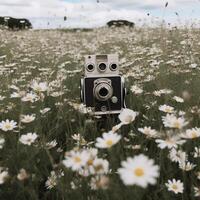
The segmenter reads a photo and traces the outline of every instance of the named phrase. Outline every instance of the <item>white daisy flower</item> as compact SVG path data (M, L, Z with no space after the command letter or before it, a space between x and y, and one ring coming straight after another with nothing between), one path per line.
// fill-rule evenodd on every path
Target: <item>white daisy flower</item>
M154 165L154 161L146 156L142 154L139 155L132 158L128 157L126 161L121 162L122 168L118 169L118 173L119 173L121 179L125 185L136 185L146 188L148 184L151 184L152 185L156 183L156 179L159 175L159 167L156 165Z
M184 99L180 97L176 96L173 97L173 98L176 102L183 103L184 101Z
M200 128L194 127L196 128L188 129L187 129L185 133L181 134L182 139L183 138L190 139L194 139L200 137Z
M199 171L195 174L197 175L197 179L199 179L200 181L200 171Z
M196 165L192 163L188 162L183 162L185 161L181 162L183 161L179 162L179 168L185 171L190 171L194 169L195 166L196 168Z
M117 143L118 143L121 138L121 136L116 133L114 133L111 131L107 133L103 133L103 137L102 138L98 137L96 140L96 142L95 146L99 148L109 148L116 144Z
M196 147L195 146L194 158L199 158L200 156L200 148Z
M6 119L6 121L4 121L0 122L0 129L6 132L9 131L10 131L17 127L17 122L16 122L13 120L9 121L11 120Z
M127 108L123 109L121 113L120 113L118 117L119 117L120 121L124 124L129 124L134 121L136 117L138 114L138 112L136 112L130 109L125 109Z
M38 83L37 81L33 81L31 85L31 87L34 91L39 92L44 92L48 90L48 84L46 82L42 82Z
M51 108L43 108L45 109L41 109L40 112L42 114L44 114L51 110Z
M32 92L31 92L29 93L28 93L23 97L20 99L24 102L29 102L33 103L37 101L39 98L37 95Z
M84 150L80 152L78 151L73 151L73 150L65 154L65 160L63 160L63 165L64 163L65 167L70 168L74 171L78 171L78 170L82 169L82 167L86 166L87 163L90 158L90 153L89 155L88 151Z
M22 96L23 95L19 92L14 92L11 94L11 98L21 98Z
M57 181L58 178L55 172L56 171L51 171L51 175L50 175L45 183L45 187L46 185L47 189L51 189L55 187L57 184L58 179Z
M171 137L167 137L165 140L159 139L154 140L156 141L157 144L158 142L158 147L162 149L169 148L167 149L177 148L179 144L180 145L181 145L185 143L186 142L185 140L181 140L179 137L175 136Z
M168 183L164 184L167 186L169 192L170 191L171 191L175 193L175 194L182 193L183 193L184 187L183 188L183 184L180 180L176 180L174 179L172 180L168 180Z
M185 162L187 159L188 155L184 152L180 150L175 150L177 149L173 148L170 150L169 157L172 162L177 162L177 163L181 162Z
M90 169L89 169L91 174L107 174L109 170L109 162L107 160L99 158L98 158L94 159L94 160L91 166L90 165Z
M167 114L167 115L162 117L162 120L165 127L174 128L180 129L187 125L189 123L185 121L184 117L179 117L178 119L175 115L171 114Z
M171 94L173 91L170 89L164 88L166 89L162 89L159 91L163 94Z
M98 176L91 178L90 186L92 190L104 189L104 190L108 188L109 184L109 178L107 176L101 175L103 176Z
M159 90L157 90L153 92L153 95L160 97L162 94L163 93Z
M18 181L19 180L22 181L29 178L30 175L26 172L26 170L22 168L22 170L21 168L17 176Z
M152 127L146 127L146 126L143 128L138 128L139 131L148 137L155 138L157 135L157 131L156 130L151 128Z
M35 120L36 116L35 118L35 114L31 114L33 115L21 115L21 122L24 123L29 123Z
M4 172L1 168L0 170L0 185L4 183L6 179L7 177L8 179L9 174L8 176L8 171L4 170Z
M198 187L194 187L194 195L195 197L199 197L200 195L200 188Z
M48 142L47 141L46 146L49 150L50 149L54 148L57 144L57 141L55 140L52 141Z
M133 85L133 87L132 85L130 90L135 94L139 94L143 93L143 89L139 88L137 85Z
M4 145L5 141L5 139L4 138L0 138L0 149L2 149Z
M164 104L164 105L159 106L159 110L166 113L173 113L174 111L174 107Z
M34 143L38 136L36 133L28 133L25 135L21 135L21 138L20 136L19 140L22 144L29 145L29 146L33 143Z

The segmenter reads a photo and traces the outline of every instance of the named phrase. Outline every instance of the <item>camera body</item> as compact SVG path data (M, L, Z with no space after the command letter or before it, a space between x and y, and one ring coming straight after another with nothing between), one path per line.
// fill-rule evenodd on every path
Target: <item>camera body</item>
M120 75L119 70L119 64L118 55L114 54L109 54L107 55L91 55L85 56L84 76L81 79L81 86L80 84L81 92L81 100L86 107L89 113L96 115L112 114L116 114L120 113L125 106L125 97L126 91L124 82L124 78Z

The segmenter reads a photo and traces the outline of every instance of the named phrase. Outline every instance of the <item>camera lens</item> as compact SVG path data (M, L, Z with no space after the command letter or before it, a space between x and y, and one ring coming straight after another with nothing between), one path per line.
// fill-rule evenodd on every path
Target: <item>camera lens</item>
M89 64L87 67L87 71L91 72L92 71L94 70L94 65L93 64Z
M112 97L113 95L113 90L112 86L110 82L110 80L104 79L97 79L94 84L95 87L94 87L93 91L94 95L96 98L97 99L100 101L106 101Z
M117 68L117 64L114 63L110 65L110 69L113 71L115 71Z
M107 96L109 92L107 89L107 88L104 87L99 90L99 95L103 97Z
M100 63L98 67L100 71L105 71L107 66L106 65L105 63Z

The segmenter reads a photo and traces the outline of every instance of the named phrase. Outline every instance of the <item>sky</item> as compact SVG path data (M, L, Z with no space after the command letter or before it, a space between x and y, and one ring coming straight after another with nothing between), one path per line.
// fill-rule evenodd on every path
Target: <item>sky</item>
M177 24L192 22L199 23L200 19L200 0L0 0L0 16L10 16L20 18L28 18L32 23L34 28L77 28L81 27L89 28L103 26L110 20L119 19L123 19L131 21L137 24L156 24L163 20L176 25ZM66 16L68 20L64 21L64 16ZM168 1L168 5L166 8L165 6Z

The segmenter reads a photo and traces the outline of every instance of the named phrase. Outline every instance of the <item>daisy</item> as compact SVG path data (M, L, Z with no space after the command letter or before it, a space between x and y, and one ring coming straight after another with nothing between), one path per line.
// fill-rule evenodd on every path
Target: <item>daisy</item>
M183 138L190 139L194 139L200 137L200 128L194 127L196 128L188 129L187 128L186 133L182 134L181 137Z
M22 144L29 145L29 146L33 143L34 143L38 136L36 133L27 133L26 135L22 135L19 139L19 140Z
M33 84L32 82L31 87L34 91L39 92L44 92L48 90L48 86L46 82L42 82L38 83L37 81L33 81Z
M11 120L6 119L6 121L4 121L0 122L0 129L6 132L9 131L10 131L17 127L17 122L16 122L13 120L9 121Z
M2 149L4 145L5 141L5 139L4 138L0 138L0 149Z
M176 102L183 103L184 101L184 99L180 97L176 96L173 97L173 98Z
M168 180L168 183L164 184L167 186L168 190L168 191L172 191L176 194L181 193L183 193L184 187L183 188L183 183L179 180L172 179L174 180L170 181L172 180Z
M139 131L148 137L152 137L153 138L157 136L157 131L156 130L151 128L152 127L146 127L146 126L143 128L138 128Z
M178 119L175 115L171 114L167 114L166 116L162 117L162 120L165 127L174 128L180 129L187 125L189 123L185 121L184 117L179 117Z
M35 120L35 118L36 118L34 114L30 115L21 115L21 122L24 123L29 123Z
M118 173L119 173L121 179L125 185L136 185L146 188L148 184L151 184L152 185L156 183L156 179L159 175L159 167L156 165L154 165L154 161L146 156L142 154L139 155L132 158L130 157L126 159L128 160L121 162L122 168L118 169Z
M107 174L109 170L109 162L107 160L99 158L96 158L93 162L92 167L90 167L90 170L91 174Z
M20 98L21 96L22 95L18 92L14 92L11 94L11 98Z
M173 148L170 150L169 157L172 162L177 162L177 163L181 162L185 162L187 159L188 155L184 152L180 150L177 151L175 148Z
M94 162L94 161L97 157L98 151L98 149L94 148L89 148L91 149L87 149L87 150L89 154L89 158L87 162L87 166L92 166Z
M121 138L121 136L116 133L114 133L111 131L107 133L103 133L103 138L98 137L96 140L96 142L95 146L99 148L109 148L116 144L117 143L118 143Z
M73 150L68 153L66 153L65 158L65 160L63 160L63 165L64 163L65 167L70 168L74 171L77 171L83 168L87 163L90 157L90 153L89 155L88 151L84 150L80 152L78 151L73 151Z
M29 101L33 103L37 101L39 98L37 95L32 92L29 92L31 93L27 93L24 97L23 96L21 100L24 102L29 102Z
M196 165L192 163L188 162L181 162L183 161L179 162L179 168L185 171L190 171L194 169L195 166L196 168Z
M198 187L194 187L194 195L195 197L199 197L200 195L200 188Z
M49 107L42 109L40 111L41 114L44 114L51 110L51 108L47 108Z
M200 156L200 148L196 147L195 146L194 158L199 158Z
M57 141L55 139L51 141L46 143L46 147L49 149L50 149L54 148L57 144Z
M22 168L22 170L21 168L17 176L18 180L22 181L29 178L29 174L27 173L25 169Z
M97 176L92 178L90 184L91 189L93 190L104 189L104 190L108 188L109 184L109 178L103 175L104 176Z
M132 87L131 85L131 91L135 94L139 94L143 93L143 89L139 88L137 85L133 85Z
M57 184L58 179L57 181L58 178L55 172L56 171L51 171L51 175L50 175L45 183L45 187L46 185L47 189L51 189L55 187Z
M181 145L185 143L185 140L181 140L179 137L175 136L171 137L167 137L165 140L159 139L154 140L156 141L157 144L158 142L158 147L162 149L168 148L169 149L173 148L177 148L179 144L180 145Z
M118 117L119 117L120 121L124 124L129 124L135 120L135 118L138 114L138 112L136 112L130 109L123 109L121 113L120 113Z
M171 94L173 91L170 89L164 88L166 89L162 89L159 91L163 94Z
M164 112L167 113L173 113L174 111L174 107L169 106L165 104L160 106L159 105L159 110Z
M6 179L9 175L8 176L8 171L5 170L4 172L1 167L0 170L0 185L4 183Z

